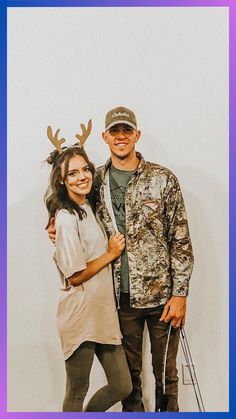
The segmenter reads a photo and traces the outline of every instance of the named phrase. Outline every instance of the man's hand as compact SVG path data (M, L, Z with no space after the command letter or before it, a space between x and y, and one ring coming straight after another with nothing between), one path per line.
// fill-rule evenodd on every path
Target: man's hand
M49 225L48 230L48 234L49 238L55 246L56 233L55 226L55 219L56 218L52 217L51 216Z
M165 321L163 322L167 323L171 321L171 325L175 328L179 327L184 326L185 322L186 310L186 297L178 296L172 296L169 301L165 304L162 315L160 319L160 321Z

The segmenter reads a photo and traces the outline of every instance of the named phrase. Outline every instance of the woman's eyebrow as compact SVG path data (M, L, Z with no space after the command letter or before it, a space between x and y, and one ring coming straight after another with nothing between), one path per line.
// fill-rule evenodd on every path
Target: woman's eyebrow
M73 172L75 172L79 170L79 169L70 169L69 171L68 169L68 173ZM83 166L81 169L84 169L89 168L89 165L85 165L87 166Z

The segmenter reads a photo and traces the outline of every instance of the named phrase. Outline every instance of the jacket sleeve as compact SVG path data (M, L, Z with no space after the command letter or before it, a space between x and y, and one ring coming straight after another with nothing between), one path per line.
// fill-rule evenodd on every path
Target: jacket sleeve
M189 289L189 282L192 272L194 259L187 218L184 202L179 183L176 177L171 173L168 179L164 193L165 203L165 214L166 220L167 240L169 249L170 261L171 275L173 283L172 296L187 296Z

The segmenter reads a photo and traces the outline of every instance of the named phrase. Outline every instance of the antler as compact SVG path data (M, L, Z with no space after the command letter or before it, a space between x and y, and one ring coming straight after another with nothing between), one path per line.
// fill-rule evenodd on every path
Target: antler
M77 134L75 135L77 139L78 139L80 143L80 147L82 147L83 146L91 131L92 127L92 121L91 118L88 122L88 124L87 129L83 123L80 124L83 134L81 135Z
M62 147L61 146L66 140L64 138L58 139L58 136L60 129L57 129L57 130L54 136L53 136L52 132L52 128L53 127L49 126L47 128L47 135L49 139L58 151L60 152L62 151Z

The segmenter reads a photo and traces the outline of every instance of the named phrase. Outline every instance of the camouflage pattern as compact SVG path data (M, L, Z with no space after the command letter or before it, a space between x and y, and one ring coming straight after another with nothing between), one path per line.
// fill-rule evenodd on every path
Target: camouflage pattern
M130 280L130 303L133 308L150 308L165 304L171 296L188 296L189 282L193 266L193 255L184 203L179 184L175 175L168 169L157 164L145 161L140 153L136 153L141 162L132 176L127 188L125 200L126 214L126 244L128 257ZM97 212L108 234L114 234L117 229L114 223L114 216L110 199L108 169L111 163L110 158L105 165L97 169L96 177L94 182L97 199ZM113 268L115 291L118 302L120 293L120 258L114 262Z

